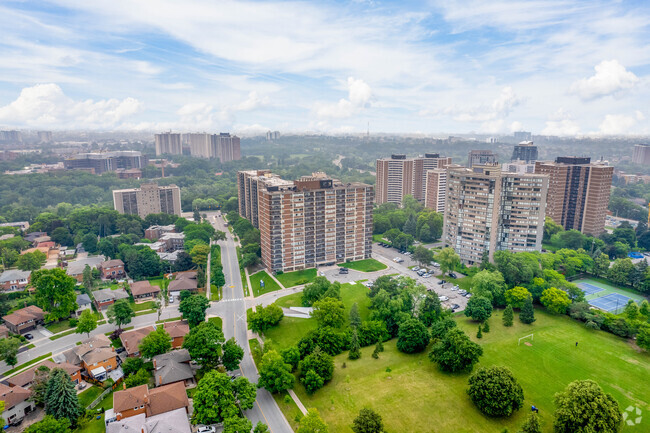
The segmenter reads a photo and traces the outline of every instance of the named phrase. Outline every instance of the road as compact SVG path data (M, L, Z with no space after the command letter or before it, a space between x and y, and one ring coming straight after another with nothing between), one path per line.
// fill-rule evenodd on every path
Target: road
M236 246L232 236L225 226L220 216L209 216L209 220L213 223L215 229L227 232L227 240L218 242L221 248L221 257L226 283L223 287L223 299L216 303L212 303L208 311L208 315L218 315L222 318L224 335L227 340L233 337L244 350L244 357L240 365L241 373L253 383L257 383L259 376L249 349L246 313L246 306L236 250ZM293 431L270 393L264 389L258 389L256 402L253 408L245 412L245 416L255 425L260 421L267 425L272 433L292 433Z

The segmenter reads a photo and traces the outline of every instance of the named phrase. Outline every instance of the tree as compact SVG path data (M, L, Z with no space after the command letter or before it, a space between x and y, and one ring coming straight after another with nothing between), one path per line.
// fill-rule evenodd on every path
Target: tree
M362 325L362 320L359 312L357 303L354 303L351 308L350 310L349 317L349 321L350 327L354 328L358 328Z
M244 352L242 348L237 344L234 338L230 338L222 347L223 354L222 357L222 363L226 369L226 370L230 371L235 370L239 368L239 364L243 358Z
M150 376L149 372L146 369L142 368L135 373L127 377L124 381L126 388L130 388L146 384L148 383Z
M429 355L431 361L436 362L443 371L452 372L470 371L483 353L483 349L477 344L471 341L467 335L461 330L457 328L453 328L448 331L433 347Z
M555 406L556 404L554 427L555 433L583 433L596 432L603 433L618 432L621 426L622 418L617 401L611 394L606 394L598 384L591 380L577 380L570 383L564 391L555 394Z
M255 388L245 377L240 377L232 381L228 375L214 370L209 370L198 383L193 398L194 411L192 417L192 424L214 424L223 422L228 419L239 417L240 410L250 409L254 404L256 393Z
M263 355L259 369L259 378L257 386L262 387L273 393L281 392L293 388L295 381L295 377L291 372L292 368L290 364L286 363L280 355L275 350L270 350Z
M533 411L528 417L522 426L520 433L542 433L542 430L538 414Z
M638 332L636 338L636 342L638 346L647 351L650 351L650 324L644 324L639 327Z
M29 426L23 433L69 433L71 432L70 428L71 424L69 419L65 418L57 419L50 415L46 415L42 420Z
M482 332L482 328L480 324L479 325L478 330L476 336L477 339L481 339L483 336Z
M544 233L543 237L545 241L549 241L554 234L564 231L563 225L558 224L551 218L547 216L545 219L544 229Z
M595 258L594 257L593 273L598 276L603 277L607 275L609 269L610 263L609 257L606 254L602 253Z
M71 425L75 426L80 413L80 408L75 386L67 372L64 369L54 368L51 373L46 392L45 403L45 409L47 414L52 416L57 419L66 418L70 421Z
M355 360L360 358L361 356L359 340L357 330L353 328L350 346L350 350L348 356L349 360Z
M222 353L222 344L225 340L222 329L212 322L203 322L197 326L190 329L190 333L184 337L183 348L187 349L192 359L195 360L204 367L215 367L219 364Z
M474 296L481 296L486 298L491 301L494 306L505 306L505 282L501 273L497 271L482 270L472 277L472 281L474 288L472 292Z
M328 433L329 431L327 426L320 416L318 410L314 408L309 408L305 417L304 415L300 421L300 424L297 430L297 433Z
M4 360L8 365L13 366L17 364L17 359L18 349L20 348L21 342L18 338L12 337L0 339L0 359Z
M88 233L82 237L82 244L85 251L91 254L93 254L97 251L98 243L97 235L92 233Z
M131 322L131 318L135 317L135 313L126 299L120 299L108 308L107 313L109 323L117 325L120 330L122 325L126 325Z
M226 240L226 233L223 231L217 230L214 235L213 238L215 241L219 241Z
M328 354L317 347L313 352L305 357L300 363L300 377L307 390L311 393L323 386L324 382L331 380L333 374L334 366L333 358ZM308 373L312 370L314 374ZM319 382L320 386L316 387L316 386ZM321 382L318 378L322 379Z
M412 257L422 266L428 266L433 260L433 255L434 257L433 251L421 245L415 247Z
M519 318L522 323L528 324L532 324L536 320L534 316L534 309L531 297L525 303L520 312Z
M624 312L626 316L629 320L636 320L639 315L639 308L637 304L634 300L630 299L627 303L625 307Z
M509 369L505 367L493 366L488 368L481 368L470 377L468 382L469 388L467 391L471 399L478 408L484 413L489 416L496 417L509 416L516 410L520 409L523 405L524 397L523 390Z
M281 321L284 316L282 309L278 306L274 304L271 304L266 307L259 305L256 307L256 311L249 315L248 318L250 329L255 332L262 333L271 327L276 325Z
M306 307L312 306L314 302L318 301L330 287L332 283L328 281L326 277L322 276L318 276L309 284L305 285L302 295L302 305Z
M517 286L510 289L505 292L505 296L506 302L514 308L522 308L525 302L528 297L532 297L531 293L525 287Z
M418 353L423 351L429 343L430 335L425 325L420 321L416 319L410 318L400 324L398 334L397 348L402 352L407 353Z
M92 271L89 265L85 265L82 275L83 284L87 291L89 292L92 290L93 286L93 282Z
M269 431L268 426L260 421L261 422L258 422L253 430L253 433L269 433Z
M362 408L359 413L357 417L353 421L352 429L354 433L383 433L384 429L382 417L376 412L369 408Z
M252 423L250 420L238 416L225 419L223 423L223 429L222 433L250 433L252 427Z
M187 252L183 251L179 251L177 255L177 260L174 262L173 267L174 272L180 272L190 270L194 265L192 258Z
M489 321L485 321L483 324L483 332L488 333L490 332L489 323Z
M34 271L39 269L46 263L47 257L44 253L38 250L32 252L23 254L19 256L16 262L16 266L21 270L26 271Z
M509 327L513 325L513 320L514 316L513 307L509 304L504 311L502 319L503 320L503 324L504 326Z
M203 244L199 244L194 246L190 252L190 254L194 263L200 266L205 266L207 262L208 256L210 252L210 246Z
M205 312L209 306L209 302L203 295L193 295L179 303L179 310L183 315L183 316L188 322L191 327L196 326L205 321Z
M557 314L564 314L571 303L571 301L565 291L552 287L551 287L545 290L544 290L540 299L543 305L550 311Z
M443 275L455 269L460 262L460 258L456 252L451 247L447 247L442 249L439 253L435 255L434 260L440 264L440 269Z
M650 319L650 304L647 300L643 300L639 309L639 314L640 314L646 318L646 320Z
M474 296L470 298L464 311L465 316L470 317L475 321L482 322L488 319L491 315L493 310L491 302L487 298L480 296Z
M125 376L128 376L136 372L142 368L144 363L143 359L138 357L139 358L131 357L127 357L122 364L122 369Z
M139 351L142 357L150 359L157 355L165 353L171 350L171 337L165 330L163 326L159 326L155 331L151 332L143 338L139 346Z
M79 334L86 333L88 337L90 332L97 328L98 321L96 316L92 311L87 309L82 312L79 318L77 326L75 332Z
M39 270L32 273L32 284L36 290L36 302L39 307L48 312L45 319L53 321L66 318L77 308L75 288L76 280L66 274L64 270L59 268L48 270Z
M313 303L313 308L312 317L314 317L320 327L329 326L335 328L341 328L345 322L345 308L343 302L339 300L331 298L324 298Z
M300 353L299 349L295 346L290 347L285 349L281 351L281 356L283 361L291 366L292 371L296 369L300 361Z
M34 377L30 388L31 392L30 399L39 405L44 405L46 396L48 381L49 381L50 369L44 365L40 365L34 372Z
M416 235L417 225L417 221L414 214L411 214L408 218L406 222L403 227L403 231L404 233L409 235L414 236Z

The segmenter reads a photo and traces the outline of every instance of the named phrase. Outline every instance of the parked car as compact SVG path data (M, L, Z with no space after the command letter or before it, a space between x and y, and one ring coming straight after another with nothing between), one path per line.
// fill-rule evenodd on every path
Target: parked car
M454 291L458 290L457 286L454 286L449 289L453 291Z
M118 348L114 351L118 354L119 354L125 351L125 348L124 347L120 347Z
M450 299L448 297L443 295L444 296L441 296L439 297L440 301L446 301Z
M23 336L28 340L32 340L34 338L32 334L28 333L27 333Z
M216 432L216 428L211 426L199 426L197 429L197 433L214 433Z
M439 280L437 284L440 285L442 285L446 282L443 280Z
M464 296L469 299L470 297L471 299L472 295L473 294L469 293Z
M452 272L453 273L449 273L449 276L452 278L457 278L457 275L456 274Z
M461 290L463 289L459 290L458 289L459 294L461 294L463 296L467 294L468 292L465 290Z
M170 295L169 299L169 303L174 303L174 296L172 295Z
M440 264L436 262L434 262L433 265L435 267L440 267Z
M319 276L324 276L325 275L323 271L319 271Z
M420 270L419 266L415 266L411 269L416 272Z
M348 274L348 272L349 272L347 268L340 268L339 270L339 274Z
M460 308L460 305L458 304L453 304L452 306L452 310L455 310Z

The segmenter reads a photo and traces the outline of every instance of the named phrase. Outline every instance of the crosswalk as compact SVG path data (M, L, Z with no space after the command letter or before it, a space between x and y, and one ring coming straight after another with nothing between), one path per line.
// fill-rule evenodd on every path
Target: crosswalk
M231 299L225 299L218 301L221 302L229 302L242 301L245 299L243 298L235 298Z

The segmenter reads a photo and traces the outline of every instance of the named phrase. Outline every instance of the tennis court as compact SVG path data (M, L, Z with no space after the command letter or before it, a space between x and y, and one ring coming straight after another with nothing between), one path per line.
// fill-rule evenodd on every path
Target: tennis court
M593 306L606 311L609 312L618 314L624 309L627 303L631 298L617 293L611 293L604 296L589 300L588 303Z
M580 283L578 284L577 284L579 288L583 290L585 294L585 296L587 296L603 291L604 289L602 288L589 283Z

